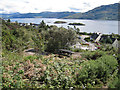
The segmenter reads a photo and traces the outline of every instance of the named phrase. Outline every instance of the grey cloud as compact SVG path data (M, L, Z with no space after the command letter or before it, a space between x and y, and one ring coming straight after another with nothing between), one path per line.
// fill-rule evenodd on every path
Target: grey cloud
M25 1L25 3L30 3L27 1Z
M34 8L34 10L38 10L38 8Z
M0 9L0 11L4 11L4 9Z
M9 8L13 8L17 6L7 5L4 7Z
M72 10L78 10L76 11L80 10L80 9L72 7L69 8Z
M48 11L53 9L52 8L52 7L45 9L48 10Z
M84 4L83 2L84 6L90 7L91 6L90 3L88 3L84 2Z

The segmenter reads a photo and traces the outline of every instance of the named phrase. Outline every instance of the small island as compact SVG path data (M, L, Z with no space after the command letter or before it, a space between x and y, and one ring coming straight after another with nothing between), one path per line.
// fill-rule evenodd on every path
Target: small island
M81 23L70 23L67 25L81 25L85 26L85 24Z
M57 21L53 22L56 24L61 24L66 23L68 22L62 21Z

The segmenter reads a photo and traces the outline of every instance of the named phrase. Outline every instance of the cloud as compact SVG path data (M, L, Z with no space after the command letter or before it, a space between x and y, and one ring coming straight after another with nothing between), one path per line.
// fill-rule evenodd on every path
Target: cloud
M26 13L30 12L34 13L38 13L44 11L51 11L55 12L66 11L85 12L99 6L104 5L111 4L119 2L119 0L0 0L0 9L4 10L1 12L8 13L15 12Z
M4 9L0 9L0 11L4 11Z
M88 3L84 2L84 4L83 2L84 6L91 7L90 3Z
M38 8L34 8L34 10L38 10Z
M27 1L25 1L25 3L30 3Z
M76 11L81 10L73 7L70 7L70 10L75 10Z

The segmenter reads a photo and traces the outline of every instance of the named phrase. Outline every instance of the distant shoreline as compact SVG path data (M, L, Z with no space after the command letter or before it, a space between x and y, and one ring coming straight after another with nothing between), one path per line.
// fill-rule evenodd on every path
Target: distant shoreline
M109 34L113 33L118 34L118 21L108 20L87 20L83 19L85 20L81 19L64 19L50 18L13 18L9 20L13 21L11 22L15 22L16 21L20 23L30 23L28 24L32 23L37 24L41 24L39 23L43 20L47 25L56 25L58 27L62 27L67 28L69 27L74 28L74 25L67 25L70 23L83 23L86 25L84 26L77 26L75 27L80 29L80 31L85 32L98 32L98 31L102 33ZM64 21L68 23L58 24L54 24L55 21Z
M86 19L78 18L80 19L76 18L73 19L69 18L45 18L48 19L61 19L72 20L76 19L77 20L89 20L102 21L120 21L120 20L114 20L102 19ZM6 20L9 19L31 19L29 18L24 17L21 17L17 18L2 18ZM42 20L42 18L46 19L43 17L30 17L33 18L41 18Z

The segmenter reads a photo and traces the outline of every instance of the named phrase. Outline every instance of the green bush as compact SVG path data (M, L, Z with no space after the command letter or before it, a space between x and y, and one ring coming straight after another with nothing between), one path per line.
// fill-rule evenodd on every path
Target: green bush
M76 40L76 34L73 30L69 29L68 31L67 29L60 27L62 28L58 28L54 27L55 28L51 28L46 35L46 41L49 41L47 43L47 47L46 51L51 52L56 52L60 49L70 48L68 47L72 45L75 44Z
M85 52L85 50L79 49L70 49L74 52Z
M101 87L105 85L109 85L110 87L114 87L110 85L113 83L108 83L112 80L114 80L118 71L117 66L118 65L117 61L114 57L109 55L105 55L100 57L95 60L91 60L87 61L88 60L83 60L83 58L72 59L62 58L62 59L55 57L52 54L49 58L34 56L29 56L22 58L18 57L14 58L12 58L9 53L8 57L4 60L3 65L4 65L3 72L4 75L3 80L3 87L6 88L11 88L9 87L18 88L22 88L26 87L30 88L30 87L34 88L38 87L39 88L47 88L45 89L52 88L68 88L72 87L79 88L87 87L85 88ZM117 87L117 77L115 83L114 81L114 86ZM7 58L15 60L8 61L10 60L7 61ZM6 64L9 62L11 64Z
M84 87L86 84L86 86L90 84L93 86L97 85L97 84L101 86L102 85L106 84L107 82L108 80L109 82L109 78L116 76L117 72L117 66L118 64L116 59L112 56L111 56L105 55L107 56L103 56L99 58L95 61L92 60L81 64L82 68L79 72L78 76L77 81L80 81L77 83L83 83Z
M90 37L88 37L84 39L85 41L90 42Z
M92 60L90 59L95 60L102 56L106 55L106 52L98 50L92 52L90 51L88 51L82 54L84 55L81 55L89 60Z

